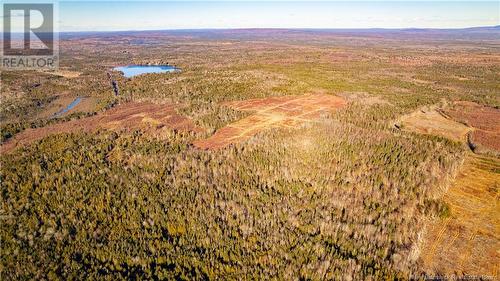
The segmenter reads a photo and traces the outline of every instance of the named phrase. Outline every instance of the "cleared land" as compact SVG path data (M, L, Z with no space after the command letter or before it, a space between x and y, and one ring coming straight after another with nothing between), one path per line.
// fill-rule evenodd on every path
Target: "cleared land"
M346 101L342 98L326 94L311 94L309 95L274 97L231 102L225 103L225 105L236 110L256 112L250 116L233 123L217 131L214 135L207 139L193 142L196 147L206 149L215 149L220 148L246 140L263 130L270 128L285 127L295 127L298 125L318 119L322 113L330 112L346 105Z
M436 108L431 108L427 110L419 110L413 113L399 118L403 129L425 134L437 135L457 141L467 141L467 137L470 132L470 137L469 141L475 146L479 145L480 149L486 149L496 151L500 151L500 110L492 107L484 106L471 102L458 101L453 104L442 109Z
M72 79L70 78L75 78L79 77L82 73L77 71L66 70L60 69L62 70L54 71L44 71L43 73L49 74L62 77Z
M477 156L469 157L455 181L443 198L450 207L451 217L437 220L429 224L426 238L421 257L425 270L430 273L438 273L447 275L462 274L489 276L493 278L498 277L498 273L500 261L500 235L499 231L500 225L500 207L499 203L500 173L500 161L496 158Z
M95 131L100 128L115 130L128 130L166 127L177 130L186 130L199 132L203 130L198 127L189 119L176 113L176 105L166 104L162 105L158 104L130 102L115 107L101 114L94 116L33 129L28 129L16 135L1 146L1 152L6 153L11 151L17 147L28 144L53 134L61 133L84 132L88 132Z
M403 125L403 129L424 134L437 135L457 141L465 141L468 133L473 129L446 117L436 109L431 109L429 110L419 110L411 114L401 118L401 124Z
M442 198L449 207L451 216L431 221L427 226L427 231L421 257L421 261L426 272L430 274L440 274L448 276L465 274L490 278L498 277L500 254L498 250L500 246L500 207L499 203L500 171L500 159L493 157L483 156L471 153L467 158L456 179ZM436 135L463 142L467 141L472 142L474 146L479 145L493 151L500 151L500 111L494 108L479 105L475 103L459 101L443 109L434 108L427 110L420 110L401 118L403 129L425 134ZM467 140L468 133L472 138Z
M482 106L476 103L459 101L455 103L454 106L446 110L446 113L456 120L474 127L474 131L472 133L472 140L474 144L478 144L492 150L500 151L500 110L492 107Z

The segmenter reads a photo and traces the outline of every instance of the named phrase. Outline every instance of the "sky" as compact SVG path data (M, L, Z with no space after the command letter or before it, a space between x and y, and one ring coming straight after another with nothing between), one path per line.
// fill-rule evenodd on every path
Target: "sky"
M59 31L101 31L219 28L457 28L500 25L500 1L342 1L250 1L225 1L219 2L203 1L59 1Z

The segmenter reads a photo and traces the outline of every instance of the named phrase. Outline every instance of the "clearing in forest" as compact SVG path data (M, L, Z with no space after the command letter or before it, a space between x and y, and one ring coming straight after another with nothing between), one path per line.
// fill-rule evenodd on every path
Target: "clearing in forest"
M401 124L403 129L423 134L430 134L445 137L457 141L465 141L468 133L472 128L455 121L443 114L443 112L436 109L432 109L428 110L419 110L411 114L405 116L401 118Z
M500 262L500 207L499 203L500 173L500 162L499 158L471 155L466 161L456 180L448 190L443 199L450 207L450 217L431 222L427 227L426 239L422 250L421 260L427 273L438 273L446 275L459 274L478 275L489 276L493 280L498 277L498 273Z
M168 104L158 104L130 102L128 103L119 105L102 113L89 117L32 129L27 129L15 135L1 146L1 152L5 153L10 151L17 147L28 144L52 134L78 132L90 132L101 128L113 130L130 130L146 128L152 128L156 129L166 127L173 129L200 132L203 130L198 127L189 119L178 114L175 109L179 106Z
M475 147L479 147L480 150L485 149L500 152L500 110L492 107L483 106L475 103L459 101L442 109L433 108L426 110L419 110L411 114L404 116L400 119L400 124L404 130L413 131L419 133L437 135L442 136L457 141L468 141Z
M49 72L44 72L46 73L67 78L75 78L79 77L82 73L81 72L66 70L61 70L57 71Z
M493 279L497 277L500 263L500 207L499 203L500 195L500 158L481 155L471 153L466 159L456 180L442 198L450 207L450 217L436 220L428 224L421 257L421 261L426 272L431 274L454 275L489 276ZM500 152L500 110L468 102L457 102L442 109L434 108L426 110L421 110L405 116L400 119L401 128L419 133L438 135L457 141L468 142L476 153L478 148L485 148L490 151Z
M472 102L457 102L451 107L446 110L446 114L458 121L466 124L474 128L474 130L471 135L471 140L474 144L478 144L483 147L492 150L500 151L500 110L492 107L482 106Z
M293 96L271 97L267 98L230 102L223 104L237 110L255 112L247 117L218 130L214 135L207 139L195 141L194 145L199 148L206 149L215 149L220 148L243 141L268 128L285 127L294 127L300 124L318 119L323 112L330 112L346 105L346 101L342 98L326 94L307 94L309 95Z
M87 112L91 112L96 105L98 100L93 97L77 97L69 95L61 95L44 108L37 116L38 119L47 119L57 117L61 117L80 112L82 113Z

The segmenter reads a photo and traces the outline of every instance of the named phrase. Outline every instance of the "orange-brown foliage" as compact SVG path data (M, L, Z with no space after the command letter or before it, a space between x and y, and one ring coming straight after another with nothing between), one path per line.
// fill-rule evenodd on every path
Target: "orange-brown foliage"
M198 127L189 119L176 113L176 106L171 104L159 104L130 102L115 107L101 114L90 117L33 129L28 129L16 135L1 146L1 152L4 153L8 152L19 146L28 144L52 134L63 133L69 133L79 131L90 132L101 128L115 130L131 130L143 128L156 128L167 127L178 130L185 130L199 132L203 130Z
M248 111L255 111L255 113L248 117L231 124L217 131L214 135L207 139L194 142L195 146L206 149L212 149L219 148L248 139L259 132L267 128L276 127L293 127L319 118L322 113L335 110L346 105L346 101L342 98L326 94L310 94L312 95L292 96L274 97L231 102L224 104L237 110Z

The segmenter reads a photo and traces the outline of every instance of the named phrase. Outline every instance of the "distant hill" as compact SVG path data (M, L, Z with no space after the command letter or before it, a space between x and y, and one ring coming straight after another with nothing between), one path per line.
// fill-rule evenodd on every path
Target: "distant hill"
M253 28L243 29L185 29L171 30L167 29L161 30L127 31L96 31L74 32L63 32L59 33L61 39L84 37L117 37L128 36L139 37L155 35L163 35L184 36L209 39L246 39L266 37L271 36L275 38L286 37L293 35L309 36L330 35L361 37L417 37L431 37L442 36L447 39L458 39L462 38L473 39L482 39L495 40L500 38L500 25L494 26L475 27L451 29L417 28L387 29L383 28L342 29L326 29L322 28L312 29ZM19 39L23 38L23 33L11 33L12 39ZM0 41L3 40L3 33L0 33Z

